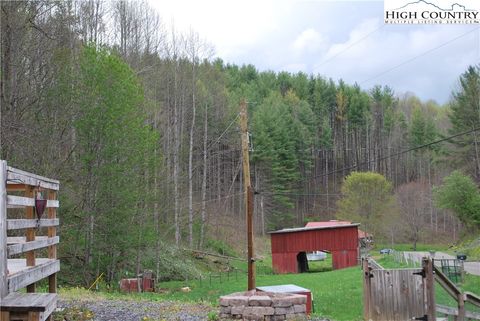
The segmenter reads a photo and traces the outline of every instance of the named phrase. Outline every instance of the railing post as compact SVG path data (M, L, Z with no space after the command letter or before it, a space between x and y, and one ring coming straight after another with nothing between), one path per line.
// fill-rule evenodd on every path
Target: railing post
M0 163L0 300L8 294L7 273L8 275L7 264L7 205L6 207L7 199L7 191L6 187L7 175L7 165L6 161L1 160Z
M428 318L428 321L436 321L436 311L435 296L434 281L434 277L433 272L434 274L433 264L432 260L428 258L424 258L422 262L422 266L425 274L425 278L424 279L426 283L425 289L426 293L426 314Z
M57 293L57 277L56 273L49 276L49 293ZM57 245L53 245L48 248L48 259L57 259ZM48 210L48 219L56 219L57 213L57 209L51 206ZM48 237L51 238L56 237L56 226L48 227ZM57 200L57 195L56 191L50 190L48 192L48 200Z
M464 321L465 319L465 297L463 293L459 293L457 297L458 305L458 312L457 321Z
M26 266L36 266L35 254L34 250L26 252ZM25 234L26 232L26 242L35 241L36 228L27 228ZM28 205L25 209L25 219L35 219L34 207ZM25 192L25 196L29 198L35 198L35 187L31 186L27 186ZM34 293L36 290L35 282L27 286L27 293Z
M364 320L367 320L365 321L371 320L370 304L371 294L371 285L370 270L367 257L366 259L365 257L362 262L362 268L364 276L363 283L363 298L364 316Z

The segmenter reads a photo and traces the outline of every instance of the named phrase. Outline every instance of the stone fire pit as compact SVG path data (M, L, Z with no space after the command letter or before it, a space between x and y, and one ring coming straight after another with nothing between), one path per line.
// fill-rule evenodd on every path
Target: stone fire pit
M227 319L260 320L268 321L285 320L306 320L306 296L297 294L280 293L264 292L253 290L252 291L240 292L220 297L220 318Z

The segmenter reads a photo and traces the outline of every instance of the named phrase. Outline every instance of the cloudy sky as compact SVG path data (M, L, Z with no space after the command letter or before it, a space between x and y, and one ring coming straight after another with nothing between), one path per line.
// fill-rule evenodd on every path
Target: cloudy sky
M458 77L470 65L480 63L480 31L477 25L384 25L383 20L383 1L267 0L150 0L167 26L174 24L177 30L187 30L191 28L215 47L215 55L227 62L239 64L252 63L260 70L266 70L314 73L335 79L343 79L349 83L358 82L365 90L376 84L390 85L398 95L411 91L424 100L433 99L440 103L447 102L453 89L457 87Z

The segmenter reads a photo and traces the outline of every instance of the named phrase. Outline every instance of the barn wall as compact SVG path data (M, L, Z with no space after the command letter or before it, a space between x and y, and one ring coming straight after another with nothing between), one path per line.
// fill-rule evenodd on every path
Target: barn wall
M276 254L272 254L272 266L275 273L283 274L286 273L297 273L297 253L274 253Z
M319 250L324 250L332 253L333 265L333 269L338 269L353 266L357 264L358 250L358 226L344 227L328 229L322 229L302 231L286 233L275 233L271 234L272 263L274 271L278 273L297 273L297 266L296 256L300 251L309 252Z
M343 250L341 251L333 251L332 254L332 261L333 269L339 269L353 266L357 265L358 259L358 251L356 250Z

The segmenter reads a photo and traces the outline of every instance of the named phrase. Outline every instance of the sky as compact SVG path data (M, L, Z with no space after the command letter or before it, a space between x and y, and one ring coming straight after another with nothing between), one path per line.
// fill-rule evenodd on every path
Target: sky
M321 75L336 80L342 79L350 84L357 83L366 90L375 85L389 85L399 96L412 92L424 101L432 99L443 105L450 99L452 91L458 89L458 78L469 66L480 63L480 25L386 25L383 21L383 1L302 0L149 0L168 28L174 25L177 31L193 30L215 48L215 55L227 63L252 64L259 70L302 72Z

